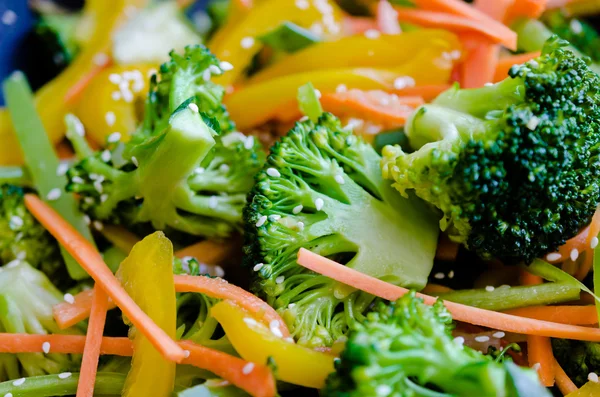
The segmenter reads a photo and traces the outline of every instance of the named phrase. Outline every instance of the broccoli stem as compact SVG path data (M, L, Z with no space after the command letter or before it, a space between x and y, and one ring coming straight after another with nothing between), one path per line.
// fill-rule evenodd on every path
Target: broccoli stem
M79 379L79 374L74 373L62 380L58 375L52 375L38 376L25 378L25 382L19 386L15 386L13 380L0 383L0 396L11 395L22 397L42 397L65 396L75 395L77 390L77 386ZM126 374L114 373L98 372L94 390L95 395L120 395L124 385Z
M32 183L31 178L26 168L17 166L2 166L0 169L0 185L5 184L10 184L23 187L31 187Z
M523 307L553 304L571 301L579 299L580 293L579 287L568 282L559 282L555 283L548 283L532 286L519 286L507 288L497 288L491 292L484 289L475 289L436 294L442 299L484 309L496 311L500 311Z

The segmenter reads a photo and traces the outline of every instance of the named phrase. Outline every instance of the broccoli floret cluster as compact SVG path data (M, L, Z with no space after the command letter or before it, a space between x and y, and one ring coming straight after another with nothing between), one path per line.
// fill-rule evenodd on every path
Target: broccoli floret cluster
M564 10L556 10L544 15L543 21L550 30L555 34L571 43L576 48L595 62L600 62L600 35L597 30L586 22L582 20L568 16Z
M410 154L404 153L400 147L384 147L383 173L385 178L394 180L394 185L403 195L412 191L444 213L439 225L455 241L464 244L484 258L498 258L509 263L532 260L558 248L589 222L600 201L600 79L583 60L565 48L568 43L555 37L546 44L541 56L525 64L512 67L509 78L496 84L476 89L452 89L442 94L430 104L420 107L408 120L406 130L411 144L420 150Z
M95 219L128 225L151 223L155 229L170 229L197 236L218 237L227 236L240 227L245 197L253 182L253 176L262 166L264 155L257 141L233 130L234 126L222 102L224 89L210 81L211 75L224 73L218 61L204 46L188 46L183 55L171 52L171 61L161 65L158 77L153 76L146 104L143 122L127 144L112 144L106 151L92 153L79 133L68 134L81 161L68 171L69 183L66 189L82 196L81 209Z
M330 375L322 393L323 397L387 396L392 397L449 396L521 397L530 396L543 397L552 395L539 382L537 375L533 370L520 368L510 361L497 362L490 357L454 341L451 334L452 318L440 300L433 306L428 306L412 292L387 305L380 302L363 323L354 326L339 360L336 364L336 372Z
M255 272L254 290L280 312L294 336L300 343L313 346L330 345L345 334L350 323L362 317L376 298L301 268L295 261L299 248L305 248L338 261L359 271L398 285L421 288L425 285L433 263L438 233L436 222L428 208L417 198L406 199L398 195L382 177L379 166L381 158L370 145L343 127L338 119L327 112L315 122L308 120L297 123L289 133L273 146L264 169L256 176L256 184L250 193L244 215L246 226L245 262Z
M552 343L553 351L558 362L567 374L576 385L580 387L588 381L588 375L591 373L600 373L600 344L591 342L578 341L563 339L552 339Z

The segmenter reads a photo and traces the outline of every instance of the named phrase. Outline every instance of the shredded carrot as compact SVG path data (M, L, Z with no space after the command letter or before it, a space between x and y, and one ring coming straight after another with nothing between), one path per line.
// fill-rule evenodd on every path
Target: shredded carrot
M508 73L512 66L522 64L541 55L541 52L537 51L522 54L503 56L499 58L494 75L493 82L497 82L502 80L508 77Z
M570 257L573 250L577 250L578 253L585 251L590 248L593 238L598 236L600 232L600 210L597 210L593 216L590 224L584 228L574 237L570 239L562 246L557 251L560 257L556 258L548 257L544 258L551 263L559 263Z
M580 264L579 268L574 276L580 281L584 279L592 269L593 265L594 249L589 248L582 252L581 256L579 257L583 256L583 259Z
M93 298L90 318L83 355L76 397L93 397L102 340L108 307L108 297L104 291L100 288L96 287L93 291Z
M554 358L554 372L556 380L556 384L558 388L564 396L566 396L578 390L578 388L569 377L565 372L558 362Z
M55 150L60 160L68 160L74 158L74 153L72 149L69 144L65 141L62 141L56 145Z
M423 293L428 294L432 294L432 295L451 292L454 291L450 288L442 285L431 283L430 283L426 285L422 291Z
M547 6L548 0L514 0L513 4L508 8L504 21L507 23L510 23L516 19L521 17L537 19L542 15L545 10Z
M535 335L568 339L592 341L600 341L600 329L590 328L549 322L520 317L445 301L444 304L452 315L455 320L499 330L528 335ZM331 278L337 281L379 297L393 301L406 294L409 290L386 282L362 273L314 253L305 249L300 249L297 263L308 269ZM417 294L427 304L433 305L437 299L428 295Z
M289 330L277 312L270 306L259 298L249 292L222 279L199 276L178 275L174 276L175 287L177 292L191 292L202 293L214 298L221 299L228 299L234 301L246 310L254 314L257 320L263 322L268 325L274 320L279 321L281 330L285 337L290 336ZM92 298L92 291L83 291L75 296L75 303L61 302L53 307L54 318L61 329L67 328L89 317ZM112 303L111 308L116 307Z
M102 62L94 66L89 72L80 78L67 92L64 97L64 101L68 104L72 104L76 102L81 95L85 89L98 74L107 68L112 65L112 58L107 58Z
M513 309L504 311L504 313L516 316L530 318L544 321L575 325L593 325L599 323L595 306L591 305L589 306L535 306Z
M350 35L355 35L362 34L369 30L377 30L378 26L377 22L373 18L363 17L345 16L342 21L342 28L345 34Z
M502 44L506 47L512 50L516 50L517 42L517 34L502 25L504 29L496 29L495 27L498 23L492 24L455 15L439 12L420 10L397 8L399 20L424 26L445 29L456 32L474 32L479 33L489 38L492 42Z
M450 239L446 234L441 234L438 243L435 256L436 259L446 261L452 261L456 260L460 246L459 244L452 241Z
M520 280L522 285L536 285L541 284L543 283L543 279L539 276L533 274L523 270L523 271L520 272Z
M465 61L461 64L460 73L461 88L476 88L481 87L492 81L496 71L500 50L500 46L489 42L485 37L481 37L472 39L475 43L475 49L469 52Z
M191 365L211 372L226 380L256 397L274 397L276 393L274 376L265 364L253 363L253 370L245 375L243 368L251 363L240 358L187 341L180 341L177 346L183 351L189 351L189 356L183 359L180 363ZM0 352L16 354L21 353L41 353L43 349L42 345L49 344L50 352L65 354L81 354L84 350L87 336L54 334L48 335L0 333ZM123 337L103 337L100 341L100 354L106 355L129 356L133 355L133 345L130 339Z
M475 0L473 3L476 9L496 20L501 22L505 20L507 13L512 6L514 6L514 2L519 0L497 0L493 1L485 0Z
M28 193L25 197L25 204L32 214L93 278L97 286L101 287L120 308L135 326L138 331L143 333L161 354L170 360L180 362L185 356L185 352L159 327L155 324L149 316L145 314L126 292L107 266L99 252L66 221L56 212L38 197Z
M386 0L380 0L377 6L377 10L376 14L377 20L377 24L380 31L385 34L398 34L402 33L402 31L397 17L397 13L390 3Z

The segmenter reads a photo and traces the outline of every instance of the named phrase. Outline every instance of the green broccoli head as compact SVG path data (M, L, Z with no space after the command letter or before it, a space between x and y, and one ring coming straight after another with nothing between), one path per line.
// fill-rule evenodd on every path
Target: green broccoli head
M171 61L162 65L158 80L154 76L146 103L144 120L127 145L113 144L104 152L92 153L78 133L68 134L82 160L68 172L69 182L67 190L80 193L82 210L95 219L128 225L150 223L156 229L171 229L194 235L212 237L225 237L240 227L246 195L252 184L254 175L260 168L265 157L257 141L233 130L233 125L222 103L223 89L209 81L211 75L223 73L217 59L203 46L189 46L183 55L171 52Z
M552 342L553 351L558 362L567 374L573 381L576 385L580 387L588 381L588 375L591 373L600 373L600 344L591 342L578 341L562 339L553 339Z
M564 48L566 42L555 38L549 41L540 57L525 64L512 67L509 78L497 84L477 89L465 90L454 88L442 94L433 103L417 109L406 125L411 145L421 148L413 154L406 154L398 147L385 147L382 165L384 177L395 181L394 186L402 193L413 190L419 196L441 210L443 216L440 225L457 242L462 243L485 258L495 257L510 262L529 261L557 248L589 222L600 200L600 133L600 79L583 60Z
M500 363L481 353L454 341L451 334L452 318L440 300L433 306L428 306L412 292L387 305L380 302L363 323L354 326L339 360L336 364L336 372L330 375L322 393L323 397L391 396L398 397L439 396L487 396L492 397L547 396L551 395L539 382L535 371L518 367L510 361Z
M52 307L63 300L63 294L57 290L44 273L40 272L24 261L16 260L0 269L0 332L38 334L61 333L53 318ZM0 380L12 379L29 376L37 376L78 370L80 362L78 358L69 355L37 353L25 354L0 354Z
M600 35L597 30L586 22L582 20L568 16L565 11L559 9L545 14L543 20L546 25L553 33L566 40L585 55L590 57L595 62L600 62Z
M325 112L316 123L309 120L297 123L289 133L273 146L264 169L256 176L256 184L250 193L244 215L246 223L245 263L255 271L254 289L282 314L295 338L301 343L314 346L329 345L346 333L348 325L356 319L361 319L375 297L339 284L326 277L307 271L296 263L297 252L302 247L334 259L362 272L398 285L422 288L431 269L437 241L438 231L431 213L418 199L404 199L395 193L388 182L382 179L379 167L380 157L370 145L341 126L340 120Z

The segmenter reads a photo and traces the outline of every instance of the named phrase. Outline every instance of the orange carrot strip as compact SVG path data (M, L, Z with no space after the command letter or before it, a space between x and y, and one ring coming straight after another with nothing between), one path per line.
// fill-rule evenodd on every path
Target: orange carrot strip
M576 278L581 281L586 277L591 270L593 266L593 262L594 250L590 248L585 250L581 253L583 256L583 260L580 264L580 266L575 275Z
M426 285L422 291L423 293L430 294L436 294L452 292L453 290L450 288L442 285L431 283L430 283Z
M75 103L85 89L97 75L105 69L112 65L112 58L107 58L100 63L96 65L70 88L65 95L64 98L65 103L70 104Z
M445 300L444 304L450 312L455 320L499 330L529 335L536 335L568 339L592 341L600 341L600 329L554 323L514 316L503 313L486 310L451 302ZM369 276L302 248L299 253L297 262L303 267L355 288L385 299L393 301L406 294L409 290ZM422 294L417 294L427 304L433 305L438 299Z
M380 0L377 6L377 12L376 14L378 27L381 33L388 34L398 34L402 33L402 31L397 17L397 13L390 3L386 0Z
M446 234L441 234L438 243L435 256L436 259L447 261L453 261L456 259L460 245L450 240Z
M285 337L291 336L285 323L274 309L261 299L239 287L229 283L225 280L201 276L174 275L175 288L177 292L189 292L202 293L217 299L228 299L234 301L246 310L254 314L258 320L268 325L274 320L279 321L281 330ZM89 317L92 298L92 292L88 290L80 293L75 296L75 300L73 304L62 302L53 307L53 314L56 321L61 329L67 328ZM115 308L114 304L110 303L110 308Z
M348 35L362 34L369 30L377 30L378 26L377 22L373 18L363 17L345 16L342 20L342 28L345 34Z
M501 22L505 20L506 15L510 8L514 6L515 1L520 1L518 0L497 0L493 1L485 0L475 0L474 5L476 9L496 20Z
M546 8L548 4L548 0L515 0L512 5L508 9L504 21L509 23L515 20L515 19L523 17L537 19L542 15Z
M104 262L99 252L53 209L35 195L28 193L25 197L25 204L34 217L42 224L93 278L98 286L102 288L121 309L134 325L138 331L143 333L161 354L170 360L180 362L185 357L185 353L161 328L156 325L148 315L142 311L126 292Z
M237 357L187 341L180 341L177 346L184 351L188 350L189 356L183 359L181 363L195 366L195 367L212 372L256 397L272 397L276 396L275 382L271 371L264 365L257 363L253 363L253 369L249 374L244 374L243 368L250 364L249 362ZM42 344L50 343L50 352L65 354L80 354L85 350L86 336L53 334L49 335L19 334L0 333L0 353L39 353L43 351ZM106 355L129 356L133 355L133 345L130 339L123 337L103 337L100 341L100 354Z
M599 323L595 306L591 305L589 306L535 306L513 309L504 311L504 313L516 316L530 318L544 321L575 325L593 325Z
M489 38L492 42L502 44L509 49L516 50L517 40L517 36L515 32L496 22L494 24L464 17L440 12L410 9L397 8L399 20L429 27L433 27L450 30L456 32L477 32ZM496 29L497 25L503 26L503 29Z
M509 71L513 65L517 65L522 64L541 55L541 52L537 51L522 54L505 56L499 58L494 75L493 82L497 82L502 80L508 77Z
M97 286L93 291L93 299L91 309L91 313L83 355L76 397L93 397L97 370L99 359L102 340L108 307L108 297L104 291Z
M181 249L175 252L174 255L179 258L190 257L196 258L199 262L213 265L219 263L229 255L234 248L234 244L230 241L221 241L205 240L203 241Z
M500 52L500 46L489 42L486 38L481 37L473 39L475 43L475 49L470 51L466 59L460 66L460 74L461 88L476 88L481 87L493 80L496 70Z
M55 150L60 160L69 160L73 158L74 158L74 153L72 149L66 141L62 141L56 145Z
M544 258L551 263L558 263L563 261L568 258L573 250L580 252L587 250L591 245L593 238L598 236L600 232L600 210L596 210L596 211L592 218L591 223L580 231L577 235L570 239L562 246L558 250L558 254L560 254L560 258L556 259L550 258Z
M564 396L566 396L578 390L578 388L568 376L560 365L555 358L554 363L554 371L556 382L558 388Z

